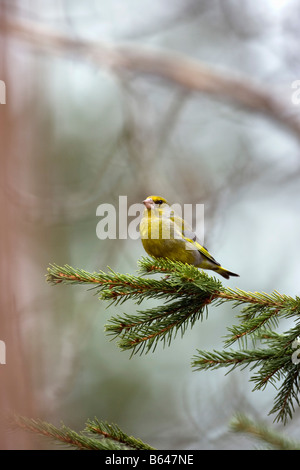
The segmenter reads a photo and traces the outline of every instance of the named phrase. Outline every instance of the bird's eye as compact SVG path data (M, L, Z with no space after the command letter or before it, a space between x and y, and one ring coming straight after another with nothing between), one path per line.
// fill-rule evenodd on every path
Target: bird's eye
M155 203L160 205L164 202L162 200L158 200L159 201L155 201L157 202Z

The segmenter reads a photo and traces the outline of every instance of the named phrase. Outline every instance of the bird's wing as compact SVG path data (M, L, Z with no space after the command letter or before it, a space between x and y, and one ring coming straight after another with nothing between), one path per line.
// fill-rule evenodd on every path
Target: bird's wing
M183 238L184 239L192 244L200 253L201 254L213 263L217 265L218 267L221 264L217 262L204 246L201 245L198 240L196 234L192 229L188 223L178 216L172 211L171 211L169 216L176 226L181 233Z
M197 238L196 233L189 229L184 229L182 235L183 233L183 237L184 237L191 240L195 242L197 241Z
M206 258L213 263L218 266L220 266L220 263L216 261L206 248L201 245L198 242L188 238L184 237L184 239L188 241L196 247L196 248L200 253L202 255Z
M185 237L193 240L196 241L197 237L195 233L193 231L191 227L185 220L178 216L172 211L171 210L169 218L170 216L170 218L174 223L178 229L182 233L183 237Z

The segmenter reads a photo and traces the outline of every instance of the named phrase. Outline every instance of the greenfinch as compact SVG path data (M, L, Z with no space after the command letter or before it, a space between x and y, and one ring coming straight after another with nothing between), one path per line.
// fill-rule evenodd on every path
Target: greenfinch
M202 245L198 241L196 235L188 224L182 218L175 214L165 198L158 196L149 196L143 202L145 209L140 224L140 233L143 246L146 252L151 256L158 258L167 258L171 260L183 262L204 269L213 270L228 280L231 276L240 276L222 267Z

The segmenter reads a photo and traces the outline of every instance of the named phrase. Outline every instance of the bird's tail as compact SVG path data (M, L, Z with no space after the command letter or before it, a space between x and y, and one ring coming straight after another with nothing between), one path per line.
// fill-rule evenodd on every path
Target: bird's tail
M239 275L230 271L226 269L221 266L219 266L213 270L225 278L228 279L232 276L239 277Z

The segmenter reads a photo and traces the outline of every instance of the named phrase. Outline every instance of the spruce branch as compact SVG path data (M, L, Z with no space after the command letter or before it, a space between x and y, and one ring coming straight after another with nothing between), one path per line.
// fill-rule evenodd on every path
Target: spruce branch
M220 352L199 351L193 359L192 365L196 371L220 368L228 368L228 372L238 367L249 367L253 374L250 379L254 386L253 390L262 390L269 384L276 386L278 382L282 382L277 394L271 413L276 413L275 419L285 422L292 416L295 403L299 404L300 383L298 361L292 361L296 341L300 336L300 297L293 298L275 291L271 293L247 292L243 290L224 287L220 280L190 265L164 259L142 258L139 262L139 271L137 276L118 273L111 270L107 273L102 271L92 273L66 265L62 267L55 265L49 266L47 280L52 284L78 284L91 285L102 300L108 301L109 305L122 303L129 299L140 305L145 299L153 299L163 301L161 305L131 314L124 314L112 317L106 327L106 332L118 341L119 347L124 350L131 350L131 354L154 351L158 344L169 345L179 332L183 335L187 329L203 318L209 306L218 307L229 301L234 308L239 308L238 318L239 324L228 326L228 334L224 340L225 349ZM296 325L290 330L280 334L274 330L282 319L294 319ZM160 279L148 277L154 274L163 274ZM235 343L240 349L227 349ZM252 340L252 349L247 346L248 340Z
M165 299L177 298L178 292L185 287L175 278L171 281L167 280L145 279L139 276L117 273L110 269L110 273L106 273L102 271L90 273L81 269L75 269L67 265L62 267L55 265L51 265L48 269L48 274L46 278L49 283L54 285L59 284L92 284L93 288L100 297L101 300L109 300L111 304L122 303L129 299L137 301L138 304L147 298L167 298ZM191 291L186 286L185 290L187 294L191 294Z
M82 450L106 450L115 449L114 444L108 439L99 440L85 436L82 432L78 433L63 425L59 428L49 423L43 421L39 419L35 420L24 417L17 417L15 421L18 426L24 429L35 433L61 443L69 447L73 447Z
M276 421L281 421L286 422L288 418L291 419L295 410L295 404L300 405L299 395L300 391L299 366L295 365L289 361L286 365L285 372L285 378L276 397L275 396L274 405L269 414L276 414Z
M201 371L216 369L225 367L230 367L230 372L239 366L243 368L251 365L251 369L269 359L272 355L272 351L268 351L261 349L257 349L255 350L225 350L220 352L215 350L212 352L198 350L199 355L194 358L192 365L196 370Z
M246 434L251 436L258 440L264 444L269 448L276 450L300 450L300 442L295 442L291 439L275 431L268 426L262 423L255 422L245 415L243 414L238 414L231 420L230 427L233 432Z
M217 293L224 289L220 281L189 265L166 260L143 259L140 263L140 273L161 273L168 274L167 278L159 279L144 278L143 276L124 275L110 270L109 274L102 271L95 273L89 273L83 270L75 269L67 265L60 267L52 264L48 269L47 281L53 284L92 284L96 293L100 295L100 299L110 301L109 305L121 303L129 299L134 300L138 305L147 298L164 299L164 305L144 311L139 311L137 315L129 314L112 318L106 328L107 333L120 340L118 345L123 349L132 349L132 353L154 350L160 340L168 345L180 330L182 336L189 325L193 326L196 321L202 318L208 304L214 301Z
M268 414L275 414L275 421L281 421L286 424L287 418L291 419L292 415L295 410L295 403L300 406L299 395L300 391L299 372L299 365L292 362L292 358L293 350L290 346L290 342L288 335L278 335L279 339L278 343L275 343L275 334L271 339L270 347L266 348L257 348L249 350L225 350L220 352L216 351L211 352L203 351L198 351L198 355L193 358L192 367L199 371L213 370L219 368L230 368L229 373L237 367L245 368L249 366L251 371L257 370L250 378L250 382L254 383L253 391L260 390L264 390L268 384L272 385L279 390L274 400L274 405ZM282 382L279 388L277 385L278 382Z
M63 424L60 428L41 420L36 420L21 416L14 417L14 424L23 429L37 434L71 447L81 450L152 450L154 449L140 440L126 434L116 425L108 423L104 421L99 421L96 417L94 421L88 421L84 430L78 433ZM97 438L94 437L96 434Z
M123 445L125 445L132 449L139 450L154 450L154 448L145 443L141 440L132 436L129 436L125 433L115 424L110 424L105 421L100 421L96 418L93 420L88 420L86 430L89 432L117 442Z
M232 289L227 288L226 294L231 292L233 296L239 293L234 306L237 306L243 303L247 304L242 309L239 318L241 323L237 326L227 329L232 334L227 338L226 345L229 345L236 341L248 336L263 328L267 328L271 326L276 327L278 324L280 318L287 318L292 317L300 313L300 297L293 298L282 294L276 291L270 294L254 292L256 293L247 293L238 289L235 291Z
M170 345L172 339L176 337L179 330L182 336L188 327L193 325L196 321L202 318L205 306L200 304L197 300L193 302L187 302L183 299L166 306L154 308L143 312L138 312L138 316L126 315L122 317L114 317L110 320L110 324L106 325L106 331L114 337L120 337L119 345L123 350L132 349L132 354L153 351L154 351L159 341L162 341L164 345Z

